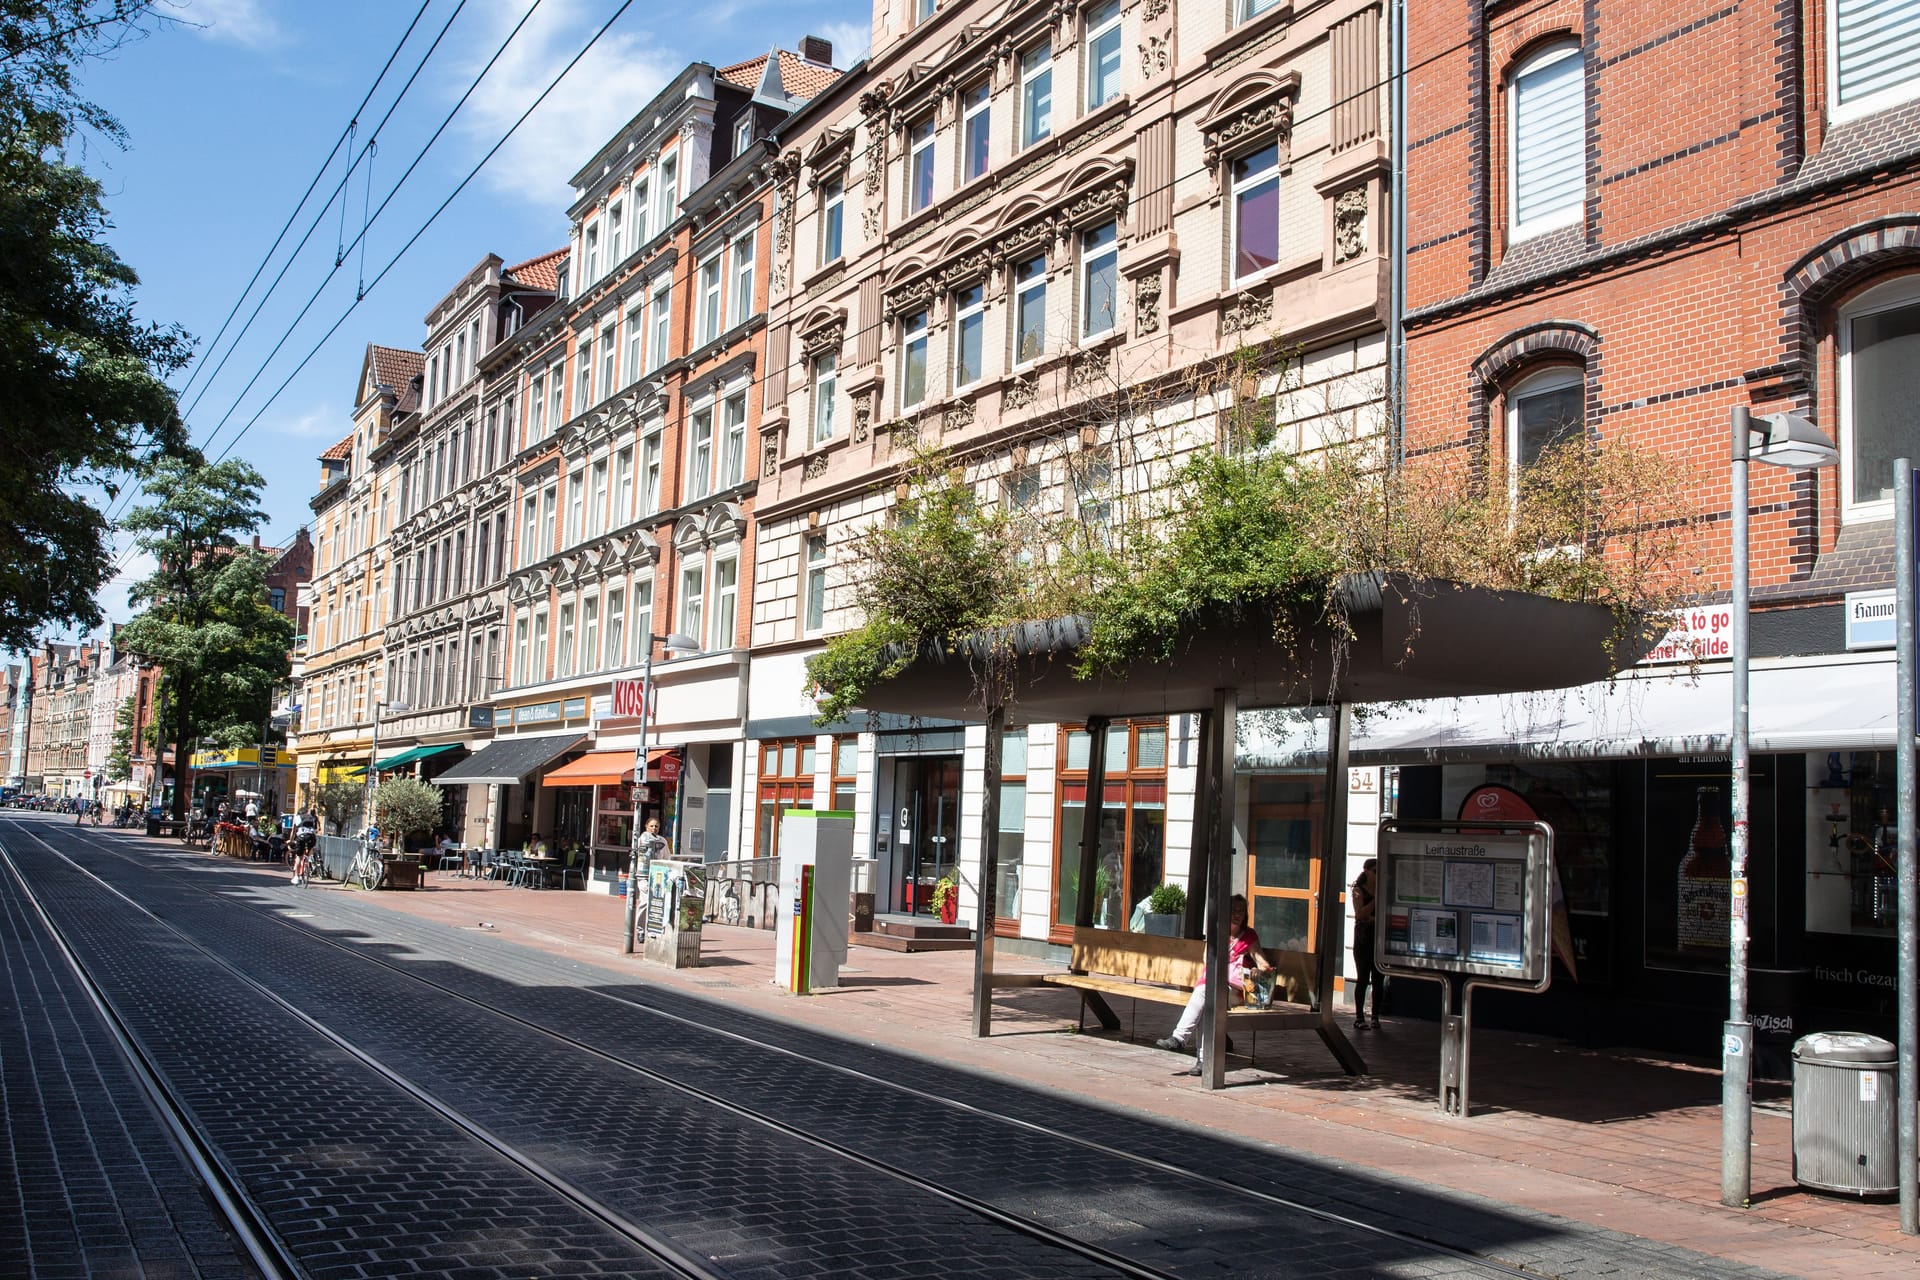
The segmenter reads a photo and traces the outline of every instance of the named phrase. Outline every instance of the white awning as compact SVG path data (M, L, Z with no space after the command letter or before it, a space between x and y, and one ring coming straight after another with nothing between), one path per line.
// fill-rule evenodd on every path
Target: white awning
M1683 670L1631 671L1612 681L1559 690L1432 700L1363 711L1349 755L1354 764L1458 763L1530 759L1599 759L1725 753L1731 748L1732 672L1719 664L1694 675ZM1768 660L1751 666L1749 689L1750 749L1756 753L1891 749L1896 739L1896 670L1891 653L1814 659ZM1271 722L1251 729L1243 717L1236 763L1239 769L1295 767L1324 761L1324 733L1317 724L1292 725L1276 733Z

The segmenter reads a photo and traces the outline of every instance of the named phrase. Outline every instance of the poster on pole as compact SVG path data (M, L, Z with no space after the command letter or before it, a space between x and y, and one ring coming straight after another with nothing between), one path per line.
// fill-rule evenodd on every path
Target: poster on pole
M1466 823L1402 824L1383 821L1379 838L1376 961L1381 969L1436 976L1452 974L1533 990L1543 989L1550 977L1551 829L1540 823Z

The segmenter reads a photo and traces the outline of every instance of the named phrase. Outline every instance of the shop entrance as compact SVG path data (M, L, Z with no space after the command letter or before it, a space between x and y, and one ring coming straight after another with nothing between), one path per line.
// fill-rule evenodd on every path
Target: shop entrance
M941 878L955 873L959 852L961 757L900 757L895 768L892 803L898 866L903 871L893 909L916 914L932 914L934 888Z

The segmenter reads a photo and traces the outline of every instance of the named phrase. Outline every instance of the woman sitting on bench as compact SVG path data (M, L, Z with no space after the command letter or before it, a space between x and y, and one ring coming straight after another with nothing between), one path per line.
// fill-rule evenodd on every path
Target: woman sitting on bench
M1248 965L1258 972L1265 973L1272 968L1262 951L1257 933L1247 923L1247 903L1244 895L1236 894L1230 898L1230 946L1227 995L1229 1005L1245 1003ZM1156 1042L1158 1048L1174 1051L1186 1051L1191 1045L1202 1015L1205 999L1206 975L1203 967L1200 980L1171 1035Z

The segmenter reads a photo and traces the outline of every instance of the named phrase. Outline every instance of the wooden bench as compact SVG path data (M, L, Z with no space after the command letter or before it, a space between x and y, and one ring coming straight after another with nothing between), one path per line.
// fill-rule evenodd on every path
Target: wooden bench
M1083 1008L1090 1008L1106 1030L1118 1031L1122 1025L1106 999L1111 996L1184 1006L1200 980L1206 956L1203 940L1090 928L1075 928L1068 971L1061 973L995 975L995 986L1050 986L1076 989L1082 993ZM1274 994L1275 1004L1289 1003L1289 1008L1234 1006L1227 1011L1230 1024L1252 1027L1301 1027L1318 1024L1319 1014L1312 1012L1312 957L1304 952L1262 949L1278 972Z

